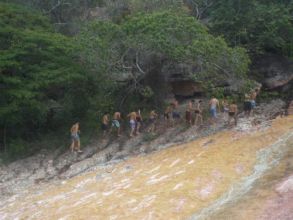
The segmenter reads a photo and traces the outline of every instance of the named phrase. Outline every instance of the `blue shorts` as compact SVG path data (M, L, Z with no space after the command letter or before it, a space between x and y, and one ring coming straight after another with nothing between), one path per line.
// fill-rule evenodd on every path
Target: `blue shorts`
M211 116L214 118L218 117L217 116L217 113L216 108L211 108L210 111Z
M251 102L251 105L252 109L256 107L256 103L253 99Z

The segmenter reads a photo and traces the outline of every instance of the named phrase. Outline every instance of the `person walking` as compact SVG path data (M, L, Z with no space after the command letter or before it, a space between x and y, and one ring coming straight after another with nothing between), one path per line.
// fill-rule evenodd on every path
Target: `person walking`
M201 106L202 100L199 100L197 103L194 111L195 115L195 124L199 123L197 122L200 121L200 125L203 125L203 119Z
M148 132L150 133L154 133L155 131L155 125L156 127L155 123L158 116L158 114L154 111L156 110L152 110L150 113L149 118L150 126L149 124Z
M140 129L142 125L143 120L142 117L140 109L139 109L136 114L136 129L135 133L138 134L140 134Z
M211 117L210 120L212 124L215 124L216 123L217 115L217 108L219 108L219 103L218 98L217 100L214 96L210 99L209 104Z
M106 135L109 128L109 120L110 122L109 117L109 113L107 112L103 115L102 120L101 128L103 132L103 137L104 139Z
M121 132L120 127L121 113L119 112L115 112L113 116L111 128L111 131L113 127L117 129L117 136L120 137L120 130Z
M188 102L185 114L186 124L190 126L192 125L192 115L193 107L193 103L192 101L188 101Z
M137 116L136 112L132 112L127 115L127 116L129 119L130 130L131 128L130 133L130 135L129 133L130 138L134 136L135 131L136 127L136 116Z
M79 135L80 133L79 126L79 122L77 122L73 125L72 126L70 130L71 134L71 140L72 142L70 148L72 153L75 150L79 153L83 152L80 149L80 139Z
M237 126L237 119L238 109L237 105L235 101L231 101L233 102L229 105L229 110L228 115L229 113L228 125L231 126L231 121L234 120L234 125Z

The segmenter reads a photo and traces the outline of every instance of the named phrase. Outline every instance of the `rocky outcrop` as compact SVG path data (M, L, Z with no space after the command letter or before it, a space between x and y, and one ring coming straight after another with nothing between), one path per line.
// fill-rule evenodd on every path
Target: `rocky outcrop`
M195 78L200 71L200 69L195 65L183 63L175 63L169 62L171 63L165 62L162 67L161 72L166 78L167 83L169 83L171 90L174 95L189 97L194 95L204 93L205 91L202 83L197 82ZM227 95L233 93L238 92L245 82L243 79L232 74L229 75L229 77L224 77L219 73L217 77L213 77L205 80L211 81L215 87L219 88L223 88ZM256 85L256 87L260 87L260 85Z
M287 90L290 89L286 86L289 85L293 80L293 62L288 59L288 58L273 54L267 54L262 56L255 59L252 68L252 74L253 76L257 76L258 80L262 83L264 87L270 90L284 88Z
M203 93L204 91L201 85L200 84L195 82L191 80L186 80L184 81L177 81L171 82L172 92L174 95L187 97L190 96L194 96L192 95Z

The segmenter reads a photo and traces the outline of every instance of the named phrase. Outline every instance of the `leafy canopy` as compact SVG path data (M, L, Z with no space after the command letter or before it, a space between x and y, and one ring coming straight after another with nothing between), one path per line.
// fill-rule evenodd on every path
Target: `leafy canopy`
M68 112L71 107L65 106L67 93L77 80L83 79L82 70L75 58L74 51L75 47L71 39L54 32L47 18L34 11L28 10L16 5L10 4L0 3L0 71L0 104L1 108L0 113L0 124L3 129L5 127L10 135L27 135L33 129L40 128L47 124L49 119L52 124L52 118L48 118L48 113L57 109L61 112Z
M164 11L160 12L155 12L151 14L140 14L134 17L130 17L123 25L123 29L127 35L127 39L126 43L127 47L134 48L140 51L152 51L160 54L175 62L182 62L195 65L199 68L194 74L198 77L200 76L205 77L209 75L216 76L220 73L229 73L230 75L245 76L248 69L249 59L244 49L238 47L234 48L228 47L223 38L219 37L214 37L208 33L208 29L200 23L193 17L183 12Z
M293 9L293 5L291 0L278 1L274 0L242 0L238 1L230 0L224 0L216 2L209 10L210 12L210 26L214 33L223 35L231 45L241 45L246 47L250 51L254 53L261 53L265 51L277 52L289 56L293 56L293 20L292 15Z

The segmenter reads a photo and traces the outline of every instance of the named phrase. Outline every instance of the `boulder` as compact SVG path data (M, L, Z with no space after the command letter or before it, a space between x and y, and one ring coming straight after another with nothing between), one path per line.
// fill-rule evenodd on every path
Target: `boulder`
M200 94L205 92L204 88L203 88L202 84L196 81L196 74L200 72L200 68L195 65L183 63L165 62L162 67L161 72L165 77L166 82L170 85L171 90L174 95L182 96L187 97L192 96L196 94ZM242 87L245 82L241 77L237 77L232 74L228 77L221 77L221 74L219 74L219 77L214 77L211 79L206 79L212 81L215 87L224 89L225 93L230 94L237 92Z
M257 76L258 80L262 83L264 87L270 90L279 89L284 87L290 84L293 80L293 62L287 58L285 57L274 54L266 54L254 59L254 62L252 68L252 74L253 76Z
M175 95L180 96L186 96L184 97L192 96L197 93L203 93L204 91L201 85L200 84L195 82L191 80L187 80L183 81L175 81L171 82L172 93Z

